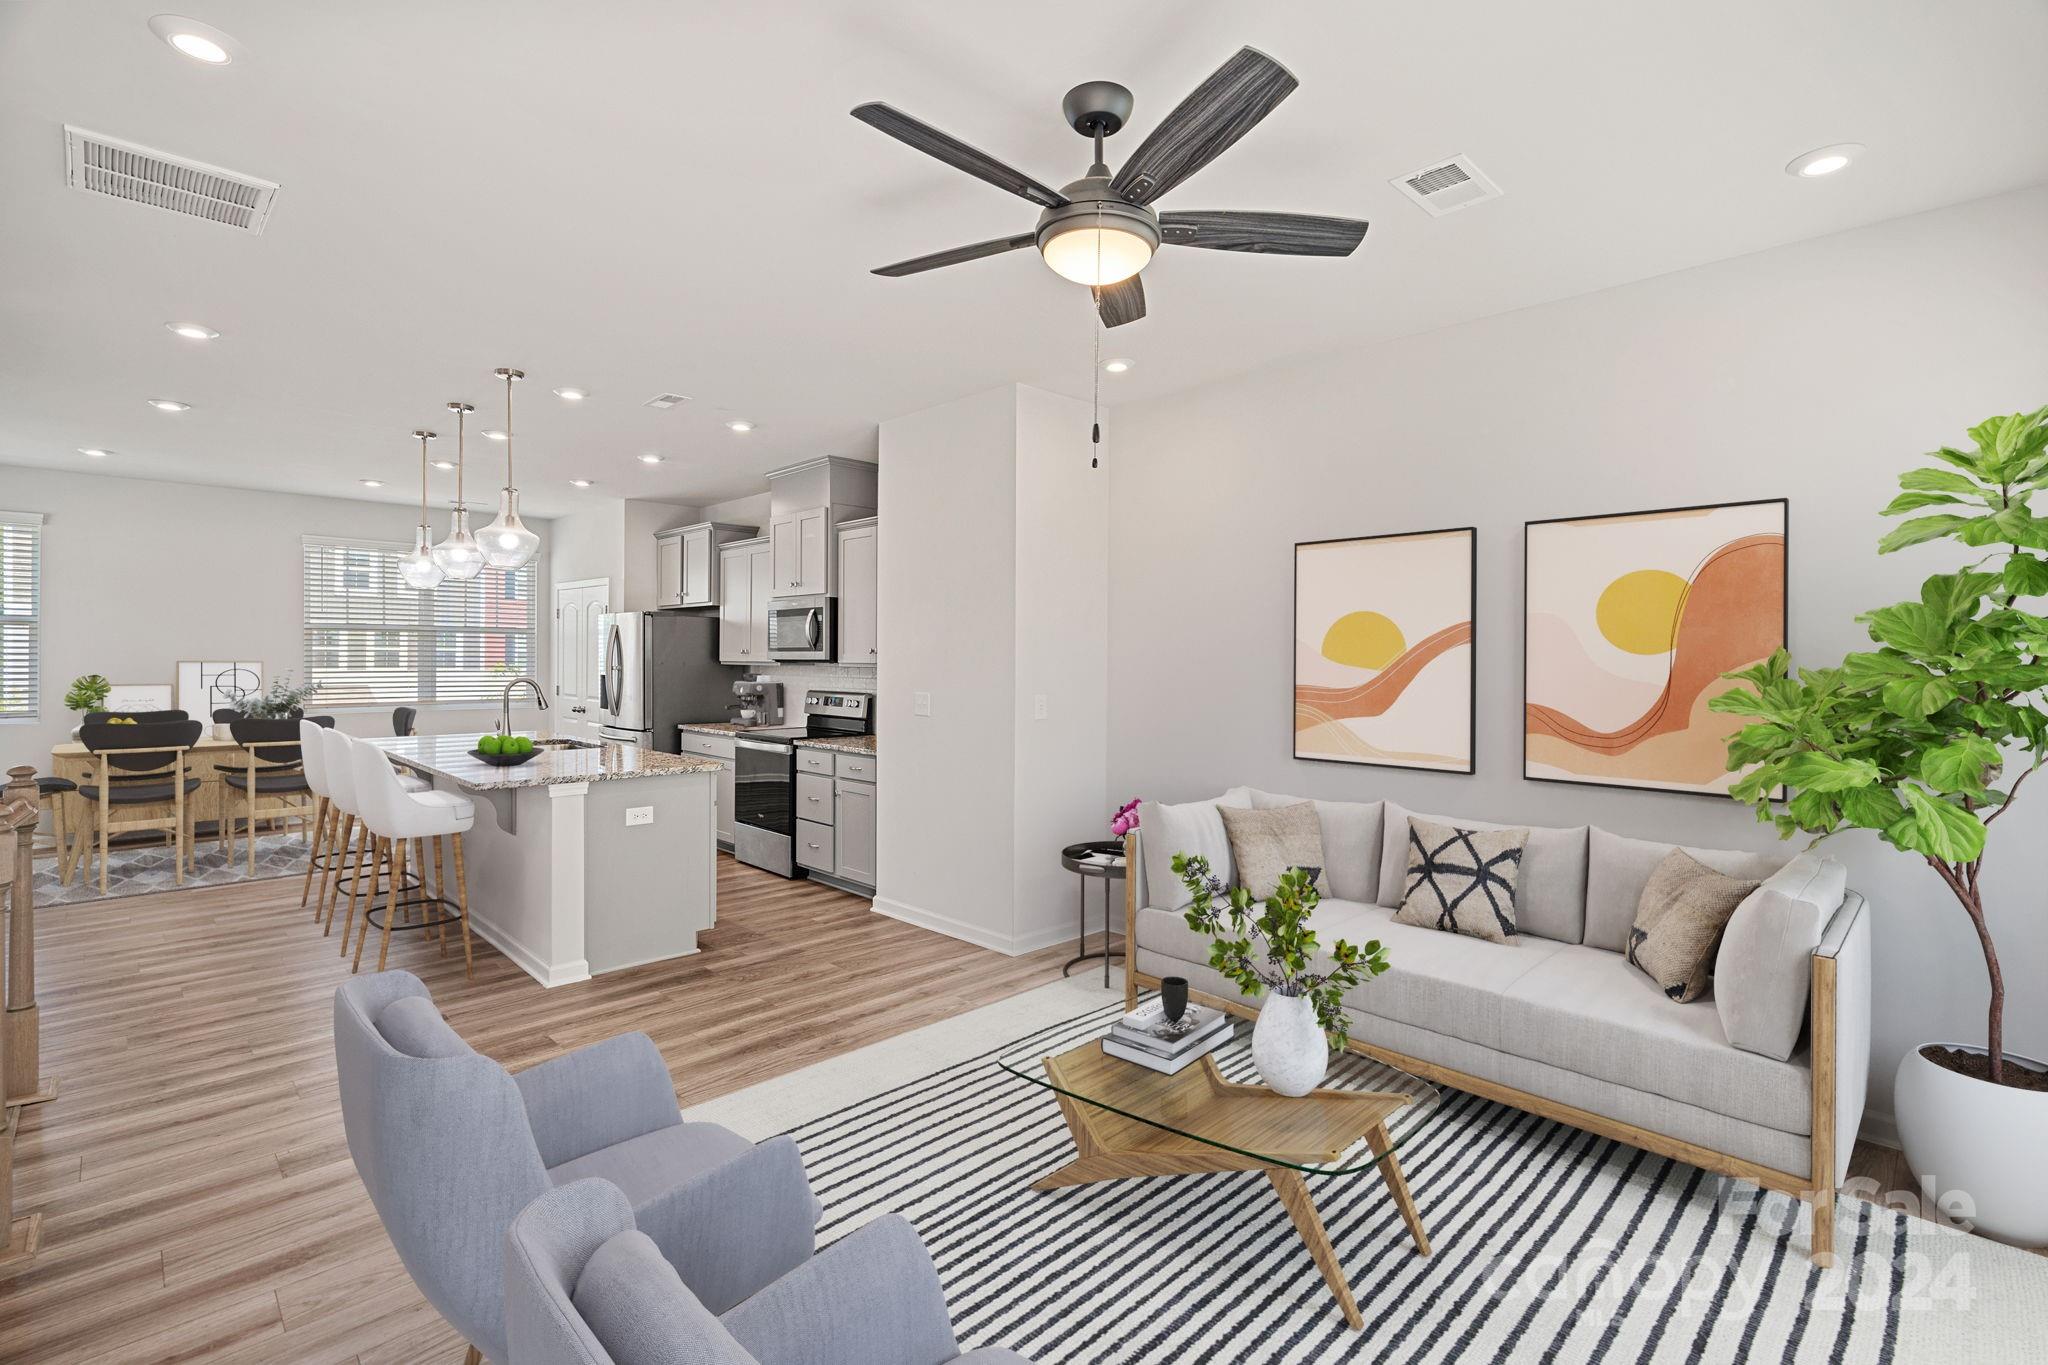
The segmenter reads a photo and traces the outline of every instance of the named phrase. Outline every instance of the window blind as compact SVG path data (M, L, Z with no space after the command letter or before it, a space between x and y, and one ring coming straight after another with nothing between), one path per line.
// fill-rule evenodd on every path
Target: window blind
M315 705L334 706L428 702L496 702L512 677L535 672L534 566L507 571L488 568L468 583L447 582L428 592L406 586L398 568L410 545L308 537L303 541L304 676L321 684Z
M39 513L0 511L0 719L36 719L39 709L40 542L43 517Z

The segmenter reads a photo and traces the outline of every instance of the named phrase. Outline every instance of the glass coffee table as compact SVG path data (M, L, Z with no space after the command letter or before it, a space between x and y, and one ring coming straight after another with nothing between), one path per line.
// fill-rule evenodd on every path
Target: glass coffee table
M1273 1187L1353 1330L1364 1323L1303 1176L1383 1179L1421 1256L1430 1254L1430 1244L1396 1155L1403 1141L1421 1130L1440 1099L1433 1085L1353 1052L1334 1056L1322 1087L1301 1098L1285 1098L1259 1084L1250 1057L1251 1024L1239 1020L1229 1041L1171 1076L1109 1055L1099 1046L1111 1018L1069 1036L1031 1042L998 1055L998 1065L1010 1075L1053 1092L1076 1148L1072 1160L1033 1183L1034 1191L1125 1178L1261 1170Z

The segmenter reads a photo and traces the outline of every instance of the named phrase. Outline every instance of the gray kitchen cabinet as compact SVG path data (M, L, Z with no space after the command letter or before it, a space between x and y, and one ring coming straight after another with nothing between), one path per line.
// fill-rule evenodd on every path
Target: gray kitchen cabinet
M720 566L721 593L719 604L719 656L722 663L760 667L771 663L768 650L768 613L773 594L772 551L770 538L758 538L719 545L717 556Z
M685 730L679 733L679 752L711 758L722 764L717 786L715 830L718 842L724 847L731 848L735 839L736 768L734 740L728 735L713 735Z
M795 825L795 861L798 865L832 875L835 870L835 831L831 825L798 819Z
M795 811L798 819L829 825L834 823L834 778L798 771L795 782Z
M720 606L725 562L722 546L755 536L757 528L707 522L656 532L656 607L660 609Z
M681 607L684 594L684 548L680 530L658 532L655 537L656 575L655 608Z
M843 524L838 531L839 662L868 665L878 661L878 524L873 518Z
M769 537L772 549L773 587L770 595L776 597L824 594L833 592L832 567L827 556L831 516L829 508L815 507L776 516L771 519Z
M876 886L876 787L871 783L839 779L835 783L835 812L833 833L835 848L834 875L840 880L868 887Z

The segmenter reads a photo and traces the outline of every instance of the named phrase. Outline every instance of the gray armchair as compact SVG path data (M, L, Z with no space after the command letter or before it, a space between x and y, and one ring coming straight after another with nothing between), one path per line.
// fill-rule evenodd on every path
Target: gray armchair
M514 1219L505 1239L504 1296L511 1365L945 1365L1030 1365L1025 1358L998 1348L959 1354L937 1274L913 1227L898 1215L873 1220L723 1314L714 1314L669 1264L653 1238L635 1228L635 1211L621 1189L594 1178L563 1186L537 1200Z
M645 1034L623 1035L514 1074L471 1049L440 1017L422 983L408 972L393 971L347 981L335 992L334 1031L343 1120L352 1157L392 1242L421 1292L487 1359L506 1361L502 1263L504 1238L514 1216L556 1185L599 1175L620 1189L636 1221L704 1304L723 1312L811 1258L819 1211L792 1138L755 1145L718 1125L683 1123L667 1066Z

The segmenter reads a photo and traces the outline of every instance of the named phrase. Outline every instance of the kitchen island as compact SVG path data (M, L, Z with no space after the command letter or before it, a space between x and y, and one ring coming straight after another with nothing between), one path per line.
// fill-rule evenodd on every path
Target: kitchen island
M471 928L545 986L569 984L596 974L697 952L697 934L715 924L717 784L721 764L703 757L659 753L625 744L542 739L538 756L521 766L492 766L473 756L478 734L381 738L370 741L403 766L429 776L436 788L469 798L476 806L475 822L465 838Z

